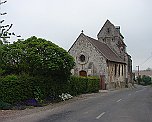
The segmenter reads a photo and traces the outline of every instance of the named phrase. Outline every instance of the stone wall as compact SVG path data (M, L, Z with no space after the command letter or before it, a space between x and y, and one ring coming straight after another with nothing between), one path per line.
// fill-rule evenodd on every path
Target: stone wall
M121 64L112 62L108 62L108 77L109 85L109 89L112 88L118 87L122 87L125 86L121 84L125 84L126 72L125 66L126 68L125 64Z
M107 66L106 59L101 55L103 54L99 53L97 49L87 40L82 36L84 35L81 35L77 40L69 51L70 55L72 55L74 57L76 65L73 71L74 75L79 75L79 73L82 69L83 70L87 72L87 75L92 76L99 76L100 74L101 73L105 75L105 79L107 83L108 82L107 79L108 74L107 73ZM82 54L83 55L86 57L86 62L81 62L79 58Z
M127 79L129 79L129 81L132 79L130 74L132 74L132 66L131 57L128 57L128 55L126 52L126 46L123 40L125 38L121 35L120 31L120 27L115 27L108 19L102 28L99 32L97 36L99 41L103 43L107 44L108 47L123 60L123 63L121 63L109 61L103 56L101 52L99 52L97 48L88 40L87 39L86 37L82 32L75 42L71 48L70 47L69 53L74 57L76 65L72 71L71 71L73 75L75 75L79 76L80 74L80 71L84 71L82 73L86 72L87 76L98 76L103 75L106 77L104 78L108 89L114 88L118 88L125 87L127 82Z

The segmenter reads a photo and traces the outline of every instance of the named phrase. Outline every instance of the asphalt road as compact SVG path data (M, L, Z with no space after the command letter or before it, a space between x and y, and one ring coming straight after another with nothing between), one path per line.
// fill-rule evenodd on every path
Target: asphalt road
M89 96L89 97L61 106L57 107L53 109L36 113L34 113L30 115L23 116L16 119L11 120L8 122L152 122L152 87L137 87L139 88L121 90L117 91L111 91L107 93L101 93Z

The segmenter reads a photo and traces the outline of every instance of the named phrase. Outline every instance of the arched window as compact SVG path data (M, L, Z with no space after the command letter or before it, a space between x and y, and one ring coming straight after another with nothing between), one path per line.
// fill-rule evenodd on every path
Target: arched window
M82 53L82 56L81 54L79 58L81 62L85 62L85 57Z

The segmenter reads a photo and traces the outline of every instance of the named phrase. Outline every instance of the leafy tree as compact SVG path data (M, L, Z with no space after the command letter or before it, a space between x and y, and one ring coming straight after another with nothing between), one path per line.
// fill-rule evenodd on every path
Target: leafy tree
M0 39L0 77L4 72L4 70L2 68L3 62L2 64L2 59L3 47L3 43Z
M149 76L144 75L142 76L142 80L144 84L144 85L148 85L152 84L151 79L151 77Z
M6 72L6 74L28 74L34 76L38 76L36 75L43 76L50 76L59 78L59 80L65 80L70 76L70 72L74 65L74 59L69 55L67 51L51 42L44 39L38 38L33 36L33 37L26 39L28 40L23 41L19 41L12 43L14 44L5 45L3 48L2 61L4 65L3 66L3 70L7 71Z
M143 85L148 85L152 84L152 81L150 76L143 75L141 78L141 76L137 78L138 82L138 84Z
M17 38L22 36L19 35L17 35L13 32L10 32L11 27L12 29L13 24L4 24L5 20L3 19L0 19L0 44L2 42L8 44L9 43L8 39L12 36L16 36ZM2 12L1 14L0 12L0 17L2 18L3 15L4 17L7 13L6 12ZM6 0L1 2L0 0L0 8L1 10L1 5L6 3L7 1Z

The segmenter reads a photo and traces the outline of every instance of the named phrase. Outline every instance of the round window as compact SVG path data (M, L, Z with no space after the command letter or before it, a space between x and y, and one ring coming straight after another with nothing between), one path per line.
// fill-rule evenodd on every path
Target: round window
M84 55L80 55L80 57L79 58L81 62L85 62L85 56Z
M86 64L88 62L89 58L87 53L83 52L82 52L79 54L78 55L76 58L77 62L82 65Z

